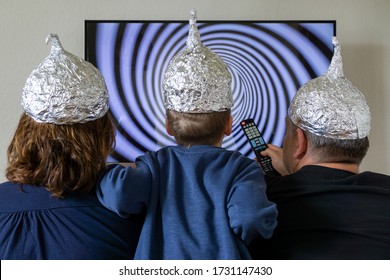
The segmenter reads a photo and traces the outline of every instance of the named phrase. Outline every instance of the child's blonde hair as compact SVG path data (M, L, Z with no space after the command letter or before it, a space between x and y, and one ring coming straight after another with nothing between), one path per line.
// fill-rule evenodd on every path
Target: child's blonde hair
M167 119L171 132L175 138L177 144L185 146L200 145L214 145L221 140L231 115L231 110L219 112L205 113L186 113L167 110Z

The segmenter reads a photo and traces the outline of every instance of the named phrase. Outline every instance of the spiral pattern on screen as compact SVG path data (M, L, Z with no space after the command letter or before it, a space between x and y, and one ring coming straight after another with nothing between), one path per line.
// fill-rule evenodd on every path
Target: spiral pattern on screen
M299 87L307 81L322 74L327 70L332 54L331 38L334 32L333 27L326 29L317 25L289 23L259 23L243 22L234 24L221 22L197 22L203 44L219 55L228 66L233 78L232 84L234 103L232 114L234 119L233 134L224 138L223 147L232 150L238 150L245 155L254 157L249 144L239 125L242 119L253 118L266 141L281 146L285 131L285 118L290 101ZM175 145L174 139L165 132L165 110L163 105L162 86L163 75L171 58L177 53L185 48L185 43L188 33L188 24L184 22L130 23L126 22L112 23L100 23L96 30L96 65L106 79L110 97L110 109L117 125L116 148L112 155L112 161L132 161L138 156L149 150L153 151L168 145Z

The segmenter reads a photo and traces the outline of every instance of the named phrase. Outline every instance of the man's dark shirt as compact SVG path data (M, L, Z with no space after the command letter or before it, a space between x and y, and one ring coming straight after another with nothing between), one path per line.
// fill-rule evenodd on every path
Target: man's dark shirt
M268 240L258 240L251 245L251 255L255 259L390 259L390 176L371 172L365 172L357 174L341 170L318 166L305 166L293 175L266 178L268 187L267 193L270 200L275 202L278 206L278 225L272 238Z

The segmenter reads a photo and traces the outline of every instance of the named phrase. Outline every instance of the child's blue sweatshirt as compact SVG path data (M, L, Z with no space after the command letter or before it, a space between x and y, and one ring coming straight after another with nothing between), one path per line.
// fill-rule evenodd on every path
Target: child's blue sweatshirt
M264 178L258 163L236 152L212 146L195 146L188 148L177 146L164 147L156 152L149 152L136 159L136 168L119 166L112 167L102 179L97 191L99 199L105 206L123 216L147 212L135 257L137 259L250 259L246 245L257 237L270 238L276 225L277 209L275 204L269 201L266 196Z

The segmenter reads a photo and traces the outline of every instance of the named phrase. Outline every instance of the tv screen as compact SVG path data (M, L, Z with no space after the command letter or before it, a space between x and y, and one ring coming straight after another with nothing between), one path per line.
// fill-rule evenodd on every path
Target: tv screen
M234 121L232 134L224 138L223 147L232 150L237 150L251 158L255 157L247 140L240 127L240 121L249 118L254 119L267 142L281 146L285 131L285 119L289 103L299 87L309 80L325 73L328 68L333 52L332 38L336 33L336 21L198 21L198 27L203 44L219 55L228 66L233 78L232 85L234 104L232 111ZM169 62L174 55L184 49L189 28L188 21L119 21L85 20L85 59L95 65L102 73L106 81L109 93L110 109L117 128L115 149L108 159L109 162L119 162L134 161L136 157L148 151L155 151L162 147L175 144L174 138L168 135L165 130L165 110L163 105L162 86L163 76Z

